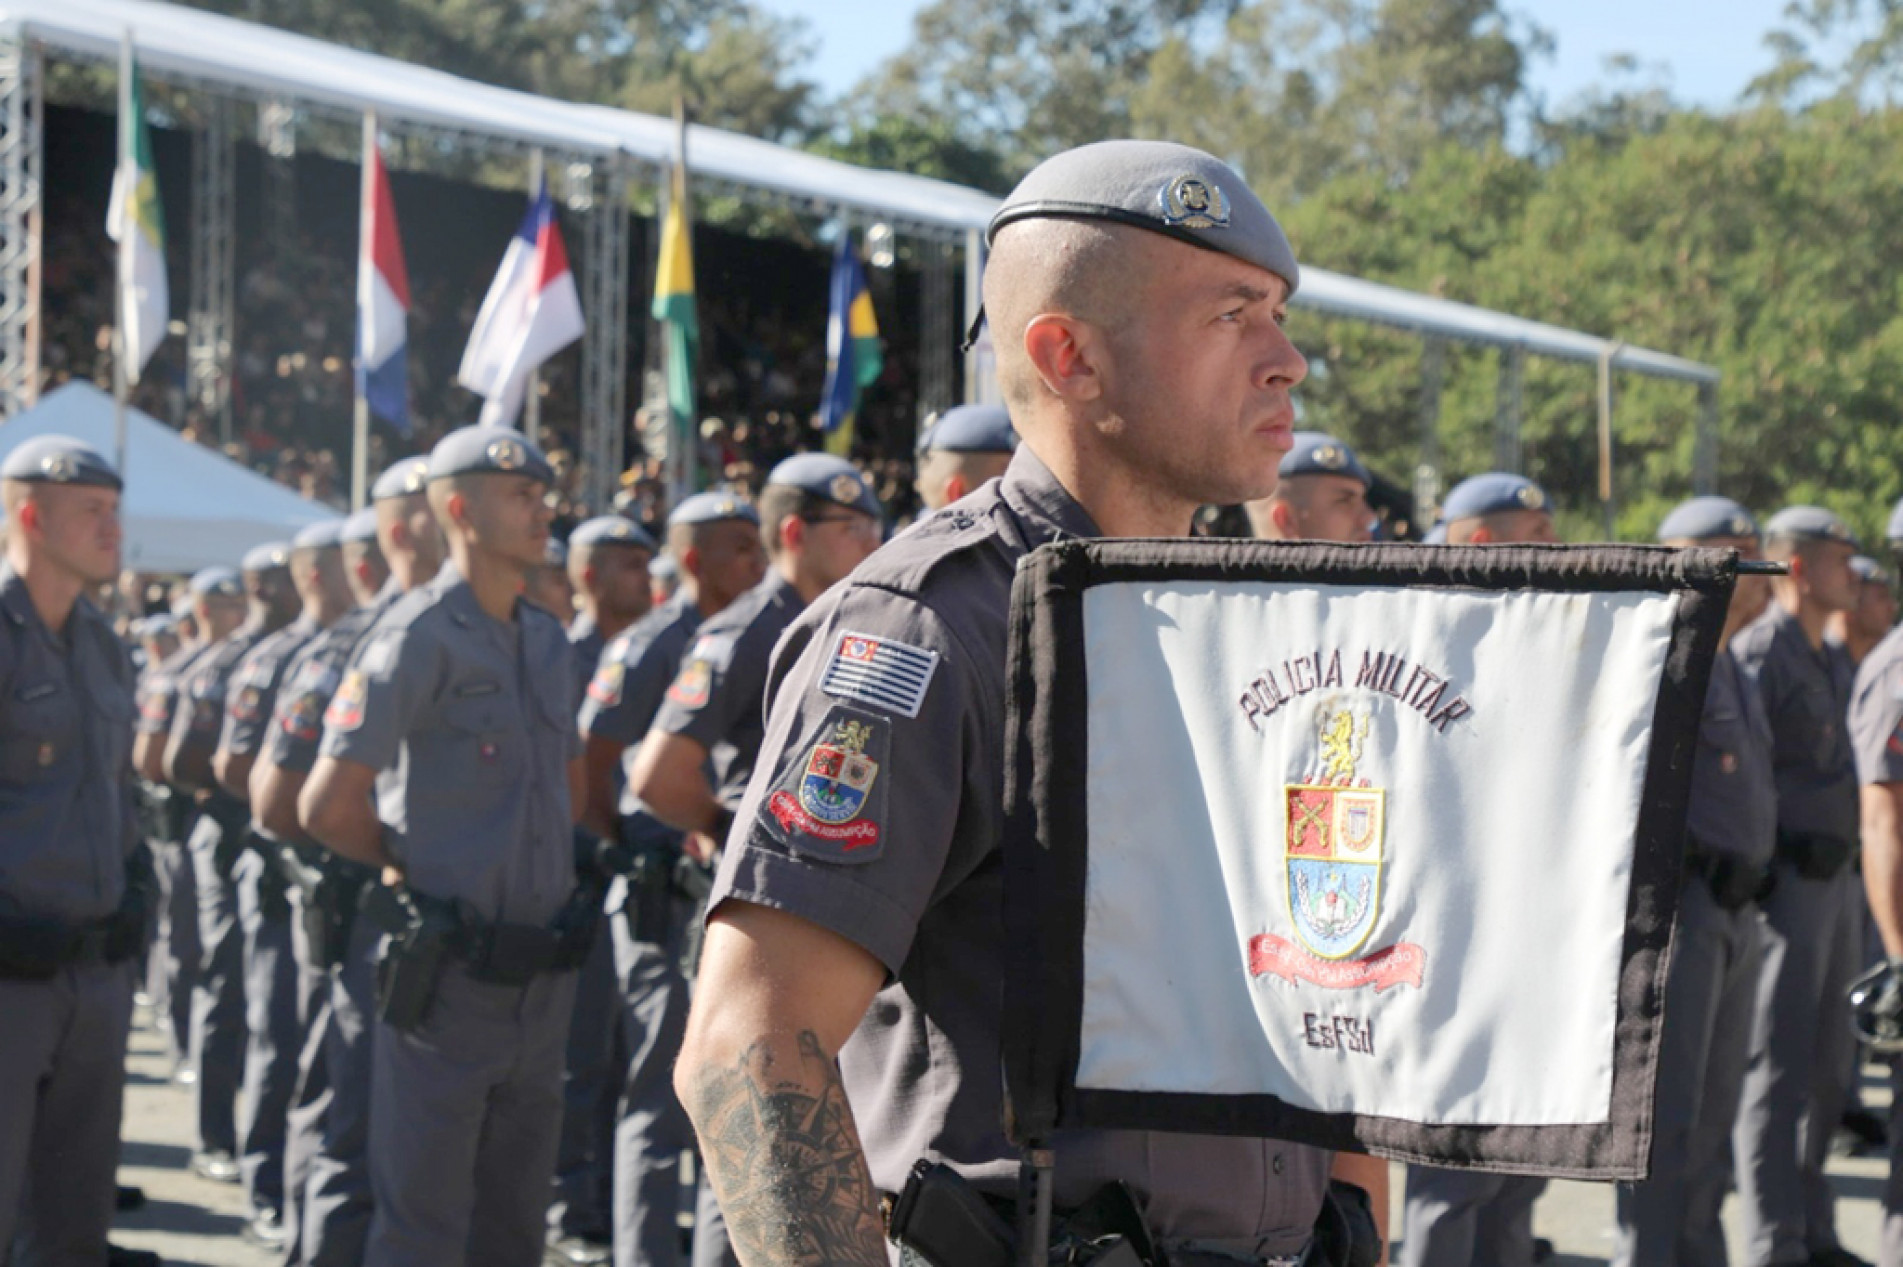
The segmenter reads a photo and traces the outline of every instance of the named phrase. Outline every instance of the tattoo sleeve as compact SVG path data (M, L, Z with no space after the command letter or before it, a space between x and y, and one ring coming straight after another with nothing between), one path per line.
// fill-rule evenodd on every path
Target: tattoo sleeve
M826 1055L813 1031L756 1041L730 1068L706 1070L696 1079L688 1109L697 1129L704 1160L739 1260L748 1267L887 1267L878 1200L835 1062Z

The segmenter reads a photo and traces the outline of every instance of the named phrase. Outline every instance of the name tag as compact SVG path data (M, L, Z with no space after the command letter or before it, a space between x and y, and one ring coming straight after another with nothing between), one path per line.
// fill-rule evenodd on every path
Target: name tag
M59 688L56 682L42 682L22 688L16 691L16 699L23 703L29 703L46 698L56 693Z
M466 698L487 696L499 693L501 688L499 683L492 681L477 681L460 685L454 688L453 694L459 698Z

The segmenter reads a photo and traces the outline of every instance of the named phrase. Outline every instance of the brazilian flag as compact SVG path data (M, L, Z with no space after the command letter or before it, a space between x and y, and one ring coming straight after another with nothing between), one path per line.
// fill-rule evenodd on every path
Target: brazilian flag
M839 236L830 280L830 308L827 339L828 369L820 413L826 451L842 456L849 455L853 440L854 423L863 391L878 379L883 363L882 347L865 271L851 240L851 232L842 230Z

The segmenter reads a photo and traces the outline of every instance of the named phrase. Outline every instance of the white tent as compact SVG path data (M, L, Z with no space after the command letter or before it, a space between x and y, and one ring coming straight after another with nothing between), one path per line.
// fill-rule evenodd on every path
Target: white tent
M237 566L246 550L269 541L284 540L306 525L337 517L336 511L307 499L217 453L192 442L134 408L127 413L127 485L122 504L125 567L150 572L188 572L210 565ZM79 440L111 458L114 447L114 409L112 397L87 381L69 383L46 395L39 404L0 425L0 460L23 441L45 434L64 434Z

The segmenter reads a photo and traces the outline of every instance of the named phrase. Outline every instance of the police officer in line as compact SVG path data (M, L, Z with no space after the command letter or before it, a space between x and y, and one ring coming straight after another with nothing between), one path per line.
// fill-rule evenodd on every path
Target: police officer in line
M1004 951L999 923L1006 622L1014 563L1057 536L1186 536L1201 504L1236 504L1268 495L1293 437L1291 390L1307 370L1281 324L1299 274L1283 231L1234 171L1203 152L1158 142L1107 142L1060 154L1030 173L994 215L984 297L998 349L998 373L1022 443L1005 477L898 537L790 627L769 676L770 722L754 777L725 845L677 1088L693 1120L736 1247L748 1266L796 1261L885 1262L878 1193L899 1191L920 1156L944 1161L1000 1202L1015 1197L1019 1161L1000 1131L1000 1015ZM1113 1180L1130 1184L1174 1264L1289 1263L1304 1249L1326 1197L1328 1154L1279 1141L1135 1132L1062 1133L1054 1140L1057 1206L1074 1208ZM801 802L805 771L850 750L865 784L848 823ZM790 1182L806 1157L822 1160L827 1183ZM752 1104L810 1105L797 1124Z
M1533 1233L1533 1207L1547 1185L1543 1178L1411 1165L1407 1169L1400 1263L1403 1267L1525 1267L1543 1256L1547 1247L1537 1246ZM1442 507L1441 525L1447 544L1552 544L1558 541L1550 500L1541 486L1526 477L1506 472L1488 472L1465 479L1450 491Z
M427 499L428 458L414 456L391 465L372 484L370 505L347 520L343 533L345 560L359 607L309 643L290 667L272 718L269 743L252 771L251 788L257 820L319 878L312 891L293 898L301 909L307 901L322 911L326 945L315 948L301 925L293 942L312 993L301 1007L307 1029L299 1062L299 1089L286 1131L286 1262L314 1267L355 1267L363 1261L372 1208L367 1150L371 1089L370 1041L374 1028L374 958L381 933L356 913L364 888L376 879L374 870L347 861L309 840L298 821L296 801L317 758L324 714L361 639L398 600L436 577L446 546Z
M1854 670L1896 624L1898 612L1892 573L1874 558L1856 554L1851 561L1851 568L1859 583L1857 604L1850 610L1832 614L1826 629L1826 640L1842 647Z
M135 768L142 776L139 787L144 833L153 857L157 886L157 918L149 958L148 991L174 1063L174 1078L185 1085L197 1082L191 1055L192 1000L202 951L198 935L196 887L187 842L193 806L189 796L175 792L163 780L163 750L175 709L178 680L211 644L198 638L197 631L209 627L206 621L192 620L190 632L173 616L180 631L179 645L170 655L149 664L138 681L138 710L133 753ZM212 611L220 637L242 621L242 583L231 568L209 568L194 574L180 598L189 609L193 601L204 601Z
M1871 994L1870 1010L1859 1015L1859 1029L1866 1037L1882 1039L1891 1061L1892 1108L1889 1129L1889 1170L1883 1192L1878 1267L1903 1267L1903 1062L1894 1055L1903 1045L1903 630L1892 629L1858 666L1847 720L1860 789L1861 865L1864 892L1882 943L1883 956L1876 968L1858 983ZM1890 517L1886 533L1893 558L1903 559L1903 501L1899 501Z
M428 499L446 535L452 566L388 610L358 649L326 713L321 754L298 800L309 834L348 859L400 875L401 883L364 910L388 931L380 957L369 1152L374 1208L365 1261L373 1267L420 1263L523 1264L539 1260L560 1124L562 1068L576 977L598 914L577 909L571 810L580 775L572 654L559 623L520 596L528 573L544 564L551 514L542 497L552 473L541 452L517 431L468 426L446 436L430 454Z
M918 439L914 486L928 511L937 511L1005 472L1018 441L1008 413L1002 406L978 404L957 406L929 420Z
M613 1242L615 1267L674 1267L679 1261L680 1156L691 1144L691 1132L670 1083L685 1024L688 988L679 968L683 936L697 906L675 881L681 865L681 833L658 820L626 789L625 766L650 728L696 630L757 586L765 576L766 558L757 511L730 492L704 492L684 499L667 518L667 551L685 578L674 596L607 644L583 702L579 723L585 737L586 827L612 847L603 863L617 872L606 905L622 917L610 922L623 1069L613 1153Z
M246 1035L243 942L234 867L248 846L250 816L247 804L218 785L211 765L223 724L228 688L242 658L259 642L290 622L296 613L296 595L290 581L288 544L272 543L252 548L242 559L240 574L246 597L245 623L207 649L180 679L171 730L165 744L164 775L176 793L182 790L193 798L199 811L188 839L197 897L201 959L193 997L192 1056L197 1078L199 1149L191 1165L200 1176L224 1182L240 1181L236 1104L243 1068Z
M1688 810L1685 870L1667 985L1658 1069L1650 1175L1645 1181L1620 1185L1614 1267L1723 1264L1727 1256L1719 1209L1731 1184L1730 1140L1749 1052L1762 954L1757 898L1768 874L1776 842L1777 805L1770 722L1755 686L1729 649L1732 638L1761 614L1769 600L1769 582L1762 576L1740 576L1731 598L1703 707ZM1657 535L1664 546L1732 549L1743 559L1761 558L1759 527L1747 509L1728 498L1702 495L1677 506L1662 522Z
M143 665L155 666L174 655L181 645L177 621L167 613L157 613L134 621L131 631L140 644Z
M576 593L569 576L568 548L559 540L551 537L546 546L543 563L532 571L525 582L524 597L556 617L565 626L574 619L576 611Z
M1847 1091L1849 1029L1844 990L1861 963L1861 898L1852 869L1859 831L1855 765L1844 728L1852 673L1846 657L1823 637L1830 614L1854 607L1859 583L1849 564L1857 545L1841 518L1822 508L1799 506L1781 511L1766 524L1766 555L1788 564L1789 574L1772 578L1773 599L1762 616L1732 639L1732 652L1757 686L1772 728L1778 816L1771 891L1763 902L1765 950L1749 1064L1733 1141L1737 1185L1750 1263L1757 1264L1854 1264L1859 1261L1837 1246L1832 1194L1823 1169Z
M1373 477L1349 445L1331 436L1316 431L1297 431L1293 447L1280 464L1278 485L1271 495L1244 506L1253 535L1259 539L1364 542L1371 538L1375 515L1367 500Z
M681 582L681 574L678 565L670 555L662 554L650 564L651 608L662 606L671 599L678 590Z
M98 453L64 436L43 436L24 441L0 463L0 500L5 512L5 565L0 570L0 832L0 1168L0 1255L16 1253L22 1264L157 1260L107 1247L113 1211L135 958L144 943L148 870L138 837L130 764L134 680L126 650L84 592L118 574L120 477Z
M242 1087L241 1166L252 1216L245 1233L254 1242L270 1248L283 1242L286 1121L296 1083L299 1051L298 973L293 950L289 900L275 842L260 832L253 813L248 847L234 867L243 940L243 991L247 1037ZM332 520L305 527L290 542L288 574L302 609L289 624L262 639L239 661L226 694L223 727L212 766L221 788L250 807L249 780L291 658L314 637L342 617L352 604L341 558L340 521Z
M599 933L580 973L566 1056L562 1129L549 1222L551 1242L562 1260L574 1263L606 1262L612 1233L611 1182L621 1046L612 944ZM577 672L576 699L580 699L607 642L648 613L650 603L648 567L659 546L645 530L621 515L605 515L578 524L567 541L567 567L578 610L567 631ZM577 828L578 867L595 871L594 834ZM591 879L605 892L607 880L597 875Z

